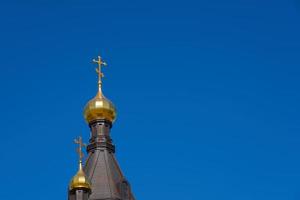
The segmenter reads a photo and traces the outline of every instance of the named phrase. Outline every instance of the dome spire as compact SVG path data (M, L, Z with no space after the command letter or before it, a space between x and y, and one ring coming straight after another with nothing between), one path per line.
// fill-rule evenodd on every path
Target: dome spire
M106 62L103 61L101 57L102 56L98 56L98 60L94 59L93 58L93 62L98 64L98 68L97 66L96 71L98 75L98 95L101 95L102 97L102 78L104 77L104 73L103 75L101 68L102 70L102 66L107 66Z
M78 144L77 150L76 148L78 154L79 160L79 170L82 170L82 160L84 156L83 152L82 151L82 147L84 147L87 145L83 143L81 135L80 137L79 135L78 139L74 139L74 143L77 144Z
M80 138L74 140L75 143L78 144L77 151L79 158L79 168L77 173L73 178L71 181L70 186L70 190L82 189L91 190L91 186L85 175L84 170L83 172L82 161L84 155L82 151L82 147L86 146L86 144L84 144L81 137L78 137Z
M102 66L106 66L107 65L102 59L99 55L97 60L93 58L93 62L97 64L99 66L95 69L98 75L98 91L95 97L89 101L86 105L84 109L84 117L87 123L89 124L94 121L97 120L107 120L111 123L113 123L116 118L116 111L115 107L112 102L103 95L102 88L102 77L103 79L104 75L102 72Z

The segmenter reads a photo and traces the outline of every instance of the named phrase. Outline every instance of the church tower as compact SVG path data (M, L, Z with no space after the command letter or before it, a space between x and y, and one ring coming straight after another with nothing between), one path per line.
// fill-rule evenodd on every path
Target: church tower
M124 176L115 157L115 147L110 136L110 131L116 118L116 110L112 102L103 95L102 88L102 82L103 74L101 70L102 66L106 66L106 63L102 61L101 57L99 55L97 60L92 61L98 65L96 70L98 77L98 91L95 97L87 103L84 109L84 117L91 131L89 142L86 149L88 154L84 166L82 166L82 157L81 148L85 146L80 138L74 141L79 145L78 149L79 155L79 169L77 173L70 182L68 194L69 200L135 200L130 187L129 183Z

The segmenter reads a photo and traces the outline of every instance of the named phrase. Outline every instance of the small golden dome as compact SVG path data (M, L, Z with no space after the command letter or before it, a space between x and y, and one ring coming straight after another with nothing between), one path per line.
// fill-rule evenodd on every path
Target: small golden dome
M82 170L82 166L81 163L79 169L77 173L72 179L70 183L70 187L69 185L70 190L79 189L84 189L91 190L91 186L85 175L84 171Z
M87 103L84 109L84 117L87 123L89 123L95 120L100 119L104 119L108 120L113 123L116 117L116 110L112 102L109 100L99 91L97 95Z

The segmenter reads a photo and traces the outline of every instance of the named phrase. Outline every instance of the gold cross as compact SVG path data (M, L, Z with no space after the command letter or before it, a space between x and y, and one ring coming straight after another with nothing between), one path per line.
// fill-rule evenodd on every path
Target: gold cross
M96 71L98 75L98 88L101 93L102 82L102 78L104 77L104 75L101 70L102 66L107 66L107 65L102 59L99 55L98 58L98 60L94 59L93 58L93 62L98 64L98 68L96 68Z
M77 149L76 149L79 156L79 162L82 163L82 158L83 160L84 155L82 151L82 147L86 147L86 144L83 143L81 135L80 137L79 135L78 139L74 139L74 143L78 144L78 145Z

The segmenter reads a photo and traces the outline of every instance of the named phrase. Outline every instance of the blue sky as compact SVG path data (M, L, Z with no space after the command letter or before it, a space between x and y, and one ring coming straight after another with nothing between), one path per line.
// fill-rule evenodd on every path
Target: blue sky
M237 0L133 1L48 1L0 2L0 81L1 113L0 118L1 198L8 200L25 199L66 199L68 182L77 170L77 159L73 139L81 134L88 141L89 130L83 119L82 112L85 103L96 94L97 80L91 60L100 53L109 65L104 69L104 94L114 102L118 110L118 117L112 130L112 136L117 149L117 158L138 200L162 199L249 200L295 200L300 198L300 68L300 25L300 1Z

